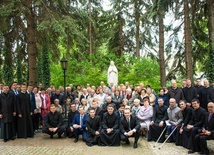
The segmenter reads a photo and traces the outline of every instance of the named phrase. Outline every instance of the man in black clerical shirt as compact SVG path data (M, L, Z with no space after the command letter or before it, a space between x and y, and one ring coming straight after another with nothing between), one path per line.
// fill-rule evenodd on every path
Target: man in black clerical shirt
M4 93L0 94L0 118L2 122L1 123L2 137L4 140L4 142L6 142L11 139L12 140L16 139L15 138L14 122L13 117L14 116L16 115L16 111L14 101L13 95L9 93L9 87L6 85L4 85L3 88L3 92Z
M63 119L61 113L57 112L56 109L55 105L53 104L51 104L50 109L50 113L47 114L44 128L43 129L43 133L46 133L50 135L50 138L53 138L53 135L57 133L58 134L58 138L61 138L61 135L64 133L65 129L64 125L63 124Z
M189 149L188 154L190 154L196 152L198 148L196 148L195 137L198 132L198 128L199 130L203 125L204 120L205 116L206 110L200 107L200 103L198 99L194 99L192 102L192 106L194 110L193 112L193 116L189 123L188 123L186 127L183 128L183 145L184 147Z
M100 133L101 141L101 145L104 146L119 146L120 144L120 134L118 117L117 113L114 112L114 106L113 104L109 104L107 107L107 112L103 114L102 128Z
M87 132L86 141L86 145L91 146L98 144L99 146L100 141L100 137L101 123L100 116L96 115L95 114L95 109L91 108L89 110L89 117L86 121Z
M73 132L74 130L72 126L70 126L70 123L74 121L73 120L75 115L76 114L80 113L76 110L76 106L75 103L72 103L70 107L70 112L68 114L68 121L67 132L67 136L70 138L74 137L74 133Z
M140 125L138 120L137 117L135 117L131 116L131 114L130 109L125 109L124 112L124 116L125 117L121 118L120 123L120 127L121 135L120 133L121 139L121 140L126 142L126 144L130 144L129 139L127 138L131 137L135 137L134 142L133 148L137 148L138 147L137 143L140 136Z
M165 127L166 126L165 121L166 121L168 117L167 110L168 107L165 104L164 106L164 102L163 98L159 97L158 100L158 106L157 104L153 110L153 115L152 119L150 123L148 135L148 139L146 140L151 141L157 141L157 140L161 134ZM165 134L166 130L162 135L159 140L159 142L164 142L165 138Z

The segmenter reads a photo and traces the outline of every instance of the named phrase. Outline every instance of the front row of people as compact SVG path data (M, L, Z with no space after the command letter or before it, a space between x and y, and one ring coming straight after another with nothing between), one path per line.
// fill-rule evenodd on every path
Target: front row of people
M169 107L166 107L162 98L158 98L158 106L154 107L153 111L153 115L148 129L148 141L154 141L165 142L165 134L167 130L169 136L170 134L169 142L175 142L176 145L185 147L185 148L189 149L188 153L200 152L200 154L209 154L209 149L208 151L206 140L214 139L214 103L212 102L208 103L208 113L204 109L200 107L200 102L196 99L193 100L191 106L193 107L189 107L186 102L181 100L178 107L174 98L169 99ZM79 138L81 134L83 139L89 147L96 144L103 146L120 146L120 140L125 142L126 144L130 144L129 137L134 137L134 143L133 147L136 148L138 147L137 143L140 136L141 129L140 131L141 126L137 117L131 115L130 109L125 108L124 113L124 117L118 119L119 115L115 111L113 103L107 106L107 112L102 115L103 116L96 115L96 111L94 108L90 108L89 115L84 112L84 108L80 106L77 113L75 110L75 105L71 106L71 110L70 115L72 114L73 120L68 120L69 126L68 133L68 137L73 137L75 138L74 142L78 142ZM67 126L62 123L62 118L61 114L56 111L55 105L51 105L50 112L47 116L46 122L44 127L43 132L49 134L51 139L56 132L59 138Z
M91 108L89 111L89 115L85 113L83 107L80 106L78 110L80 113L75 114L74 118L72 122L70 122L70 128L72 129L73 133L75 139L74 142L78 142L79 138L79 135L82 135L82 140L85 141L88 146L92 146L96 144L103 146L120 146L120 140L124 141L126 144L130 144L129 137L134 137L134 142L133 147L135 148L139 147L137 143L140 136L140 126L139 122L137 118L131 116L130 109L124 109L124 116L120 121L118 118L118 114L114 112L114 105L110 104L107 107L107 112L103 114L102 122L100 116L95 115L95 109ZM43 129L43 133L48 133L52 139L54 134L58 134L59 139L67 126L63 124L62 117L60 113L56 111L56 107L52 104L50 107L50 113L47 115L45 125Z
M176 145L181 146L188 149L188 155L195 152L199 152L199 154L205 155L209 154L209 149L208 149L206 140L214 139L214 103L212 102L208 103L207 108L208 106L208 112L200 106L200 102L196 99L192 100L191 107L187 105L186 101L181 100L179 103L179 108L176 104L176 102L172 97L169 101L169 109L163 105L163 101L160 97L158 100L158 106L155 107L152 119L150 123L149 131L148 136L148 141L155 141L159 140L159 142L165 142L165 134L167 130L169 136L170 134L169 142L175 142ZM162 131L164 133L161 135ZM171 134L169 133L174 132Z

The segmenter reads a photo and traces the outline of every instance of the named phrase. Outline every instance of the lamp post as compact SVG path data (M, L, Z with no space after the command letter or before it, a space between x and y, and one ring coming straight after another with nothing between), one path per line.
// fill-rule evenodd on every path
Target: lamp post
M64 74L64 99L65 113L65 119L67 119L67 113L66 98L67 94L66 89L66 77L65 73L67 68L68 60L63 56L64 57L60 60L61 66L62 70L63 68Z

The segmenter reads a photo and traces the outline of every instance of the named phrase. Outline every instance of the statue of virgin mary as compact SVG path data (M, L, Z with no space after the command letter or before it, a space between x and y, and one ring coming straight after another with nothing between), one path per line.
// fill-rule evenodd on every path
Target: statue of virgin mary
M112 86L117 87L118 83L118 71L114 63L114 61L112 61L111 60L110 65L108 69L108 74L107 79L108 77L107 81L108 79L108 84L109 86L114 85Z

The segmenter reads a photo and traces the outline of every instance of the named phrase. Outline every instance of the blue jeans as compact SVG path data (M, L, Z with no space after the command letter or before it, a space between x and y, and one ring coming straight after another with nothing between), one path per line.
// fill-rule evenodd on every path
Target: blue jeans
M176 138L176 131L174 131L170 137L170 139L169 137L170 142L175 142ZM171 125L172 126L167 126L167 130L169 136L171 133L175 128L175 126Z

